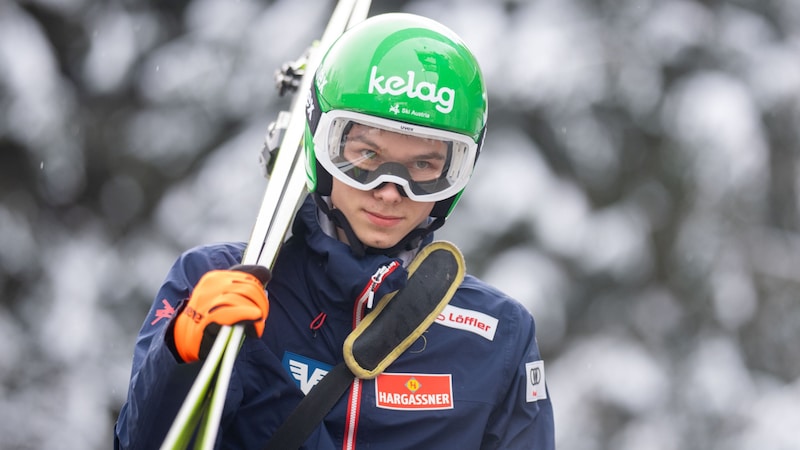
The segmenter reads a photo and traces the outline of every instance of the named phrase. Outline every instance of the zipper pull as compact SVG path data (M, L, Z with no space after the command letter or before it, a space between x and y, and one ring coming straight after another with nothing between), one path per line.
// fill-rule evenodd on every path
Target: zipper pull
M383 282L383 278L389 273L393 271L399 264L399 262L395 260L388 264L379 268L371 278L370 284L367 290L367 300L366 309L372 309L374 300L375 293Z

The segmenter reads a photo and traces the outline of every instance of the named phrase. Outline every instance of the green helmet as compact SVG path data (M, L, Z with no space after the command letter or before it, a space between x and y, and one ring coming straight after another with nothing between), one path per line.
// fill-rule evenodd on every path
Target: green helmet
M308 100L308 120L304 142L309 191L323 196L330 195L332 177L363 190L372 189L384 182L392 182L399 185L403 194L419 201L436 201L431 216L445 218L449 215L467 183L482 145L487 115L487 99L485 86L477 60L457 35L436 21L410 14L392 13L369 18L346 32L335 42L321 61ZM341 157L340 144L353 122L404 134L444 141L447 145L448 159L441 175L435 180L416 180L412 174L388 164L383 167L367 170L360 166L349 172L353 165Z

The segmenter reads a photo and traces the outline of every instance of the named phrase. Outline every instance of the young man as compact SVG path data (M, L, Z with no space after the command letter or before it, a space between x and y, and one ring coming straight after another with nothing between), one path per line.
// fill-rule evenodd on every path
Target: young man
M365 299L379 299L405 286L409 261L432 240L432 232L443 224L465 187L481 148L487 116L486 90L476 60L455 34L434 21L407 14L387 14L371 18L342 35L323 59L310 94L305 142L309 195L296 217L291 238L283 245L265 292L256 276L230 268L240 262L245 244L220 244L192 249L178 259L161 288L137 339L128 398L116 425L116 445L120 448L157 448L169 428L211 342L209 330L225 324L247 323L251 331L236 360L217 442L224 448L262 448L308 391L343 358L343 343L354 327L370 310ZM417 341L374 380L356 379L306 442L308 449L409 449L554 449L553 413L544 380L544 367L536 343L533 317L519 303L473 277L467 276L441 315Z

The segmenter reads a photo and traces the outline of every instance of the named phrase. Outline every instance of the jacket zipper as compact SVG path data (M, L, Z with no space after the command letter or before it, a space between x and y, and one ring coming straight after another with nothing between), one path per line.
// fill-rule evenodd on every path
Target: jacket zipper
M370 279L355 304L353 315L353 330L357 327L365 315L367 310L372 308L375 294L382 283L385 277L392 273L401 264L396 260L388 264L380 267ZM343 444L343 450L355 450L356 435L360 413L360 406L362 390L362 383L360 379L355 378L352 384L348 401L348 406Z

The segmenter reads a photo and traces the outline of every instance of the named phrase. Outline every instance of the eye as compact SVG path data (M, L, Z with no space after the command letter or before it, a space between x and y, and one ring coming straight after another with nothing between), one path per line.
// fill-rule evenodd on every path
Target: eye
M351 163L365 170L376 170L374 169L381 164L381 155L374 149L366 147L353 148L352 157L348 157Z
M372 160L377 158L377 153L373 150L366 148L362 149L361 149L359 153L360 159L365 160Z
M431 169L433 166L431 162L426 160L419 160L413 162L413 167L418 170L424 170Z
M442 168L441 162L437 160L423 159L418 159L410 162L407 166L412 179L418 182L426 181L435 179L441 176Z

